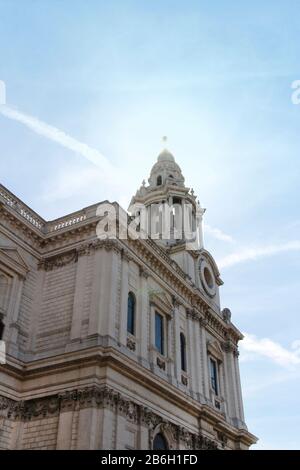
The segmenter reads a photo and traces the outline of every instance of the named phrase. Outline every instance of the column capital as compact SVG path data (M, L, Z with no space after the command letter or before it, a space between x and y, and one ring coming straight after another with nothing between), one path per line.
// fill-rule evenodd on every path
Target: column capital
M144 278L147 279L149 276L150 275L148 270L145 268L141 266L139 266L139 275Z

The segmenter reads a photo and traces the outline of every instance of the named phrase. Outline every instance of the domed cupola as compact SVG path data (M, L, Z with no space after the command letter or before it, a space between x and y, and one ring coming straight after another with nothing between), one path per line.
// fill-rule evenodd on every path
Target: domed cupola
M175 161L174 157L168 149L164 149L159 155L156 162L152 168L149 179L148 178L149 185L149 189L151 188L155 189L160 186L166 185L170 185L184 187L184 178L182 174L181 170L179 166Z

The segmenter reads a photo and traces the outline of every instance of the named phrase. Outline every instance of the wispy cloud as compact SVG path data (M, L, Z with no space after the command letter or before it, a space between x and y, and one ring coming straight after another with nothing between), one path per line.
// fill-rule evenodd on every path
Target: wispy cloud
M300 364L300 340L294 341L291 346L291 349L287 349L272 340L268 338L258 338L254 335L245 333L243 341L240 344L241 354L242 352L241 358L243 361L252 360L258 356L267 358L279 365L288 368L292 368Z
M243 262L256 260L259 258L271 256L278 254L282 252L293 251L300 251L300 240L296 240L280 244L274 244L263 246L247 248L242 248L238 251L232 253L222 258L218 261L218 265L220 269L229 267Z
M3 116L21 123L40 135L57 143L66 148L79 154L100 168L106 174L111 174L115 172L115 168L110 163L106 157L97 150L88 146L88 145L77 140L59 129L44 122L37 118L21 112L16 109L5 105L0 105L0 112Z
M224 233L221 229L212 227L208 224L204 223L203 225L204 229L204 233L205 233L221 241L232 243L235 241L231 235Z

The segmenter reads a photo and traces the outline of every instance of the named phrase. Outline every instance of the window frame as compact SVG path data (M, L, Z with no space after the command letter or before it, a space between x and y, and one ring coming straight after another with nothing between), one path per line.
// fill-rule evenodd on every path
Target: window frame
M162 186L162 176L160 175L158 175L156 179L156 186Z
M127 301L127 333L133 336L135 336L136 326L136 298L135 294L131 291L128 292ZM129 299L132 299L132 307L131 311L129 311ZM129 313L131 316L131 320L129 323ZM128 327L131 326L131 328Z
M186 374L187 370L187 355L186 338L185 334L182 332L180 332L180 353L181 367L181 371L185 372Z
M166 335L166 323L165 316L159 312L160 311L155 310L154 327L154 341L155 347L161 356L167 357L166 356L166 341L165 343ZM157 337L157 319L160 318L161 331L160 332L160 338ZM158 345L158 341L159 339L159 343Z
M216 396L219 396L220 394L219 374L219 365L218 360L213 357L209 356L209 368L210 386Z

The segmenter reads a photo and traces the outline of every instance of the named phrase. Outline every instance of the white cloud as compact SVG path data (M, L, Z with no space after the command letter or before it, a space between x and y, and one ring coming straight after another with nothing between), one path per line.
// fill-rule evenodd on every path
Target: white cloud
M204 233L205 233L219 240L231 243L235 242L234 241L233 237L225 233L221 230L217 228L212 227L209 225L205 223L204 222L203 228L204 226Z
M118 201L121 206L126 209L131 196L130 189L131 185L127 186L128 178L120 184L119 180L109 179L103 180L103 173L99 168L90 165L82 166L73 165L64 168L58 171L55 180L51 177L45 184L42 196L42 202L46 205L59 202L61 210L70 211L69 201L73 200L72 207L75 203L86 205L100 202L103 200Z
M253 261L259 258L275 255L282 252L293 251L300 251L300 240L296 240L285 243L276 245L269 245L257 247L249 248L243 248L238 251L232 253L222 258L218 262L219 269L228 267L247 261L251 260Z
M245 333L243 341L240 342L241 358L244 361L254 359L259 356L268 358L277 364L287 368L292 368L300 364L300 340L297 340L292 343L292 349L290 350L285 348L279 344L268 338L258 338L254 335Z

